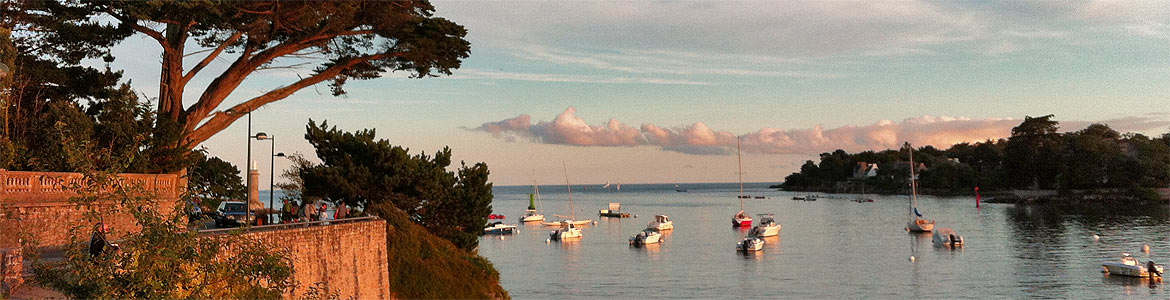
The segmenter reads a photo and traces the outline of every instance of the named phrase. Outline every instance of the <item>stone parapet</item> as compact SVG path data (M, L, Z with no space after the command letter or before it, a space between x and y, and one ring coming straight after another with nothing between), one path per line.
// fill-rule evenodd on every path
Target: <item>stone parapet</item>
M297 295L302 296L313 286L322 289L322 293L337 293L341 299L390 299L386 231L386 221L378 218L367 217L342 220L293 224L285 224L251 227L242 237L256 239L287 252L293 264L294 271L293 278L296 285L292 295L286 295L287 299ZM202 234L214 234L230 232L229 230L208 230Z
M113 228L115 233L135 231L137 227L133 217L123 212L113 203L99 203L85 207L69 201L78 195L76 188L87 184L82 173L9 171L0 169L0 248L20 248L22 241L35 241L37 245L44 247L55 247L70 243L70 234L79 230L78 235L86 239L93 224L85 218L87 211L97 212L107 224ZM183 181L179 174L119 174L114 183L102 188L107 190L120 186L131 186L140 188L151 196L160 211L168 212L178 207Z

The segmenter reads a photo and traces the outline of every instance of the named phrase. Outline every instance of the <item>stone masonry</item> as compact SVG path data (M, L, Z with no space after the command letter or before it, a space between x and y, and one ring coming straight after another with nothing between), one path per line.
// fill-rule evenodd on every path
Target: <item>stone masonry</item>
M380 218L361 221L337 224L308 226L302 225L282 225L255 227L253 231L244 233L244 237L257 239L288 251L294 267L295 290L293 295L285 296L304 295L309 287L316 285L327 293L337 292L341 299L390 299L388 272L388 260L386 248L386 222ZM264 229L265 227L278 228L270 230Z
M29 172L0 170L0 248L20 248L22 240L34 240L42 247L56 247L70 243L70 234L76 232L80 238L87 240L94 224L86 220L85 215L89 209L99 212L105 222L112 228L115 239L119 232L135 231L136 227L133 218L128 214L118 212L119 208L111 203L98 204L91 207L80 207L69 200L78 195L69 188L84 183L84 175L77 173L42 172ZM119 184L127 186L137 186L153 194L158 209L165 212L177 207L179 200L179 185L184 183L178 174L119 174L118 179Z

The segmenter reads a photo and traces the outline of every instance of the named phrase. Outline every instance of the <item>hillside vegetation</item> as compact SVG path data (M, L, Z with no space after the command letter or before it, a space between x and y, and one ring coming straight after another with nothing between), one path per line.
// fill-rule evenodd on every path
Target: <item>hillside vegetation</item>
M434 235L410 220L404 212L389 204L373 205L369 212L387 220L387 251L389 262L389 276L390 290L396 298L417 299L507 299L510 295L499 285L499 274L489 260L475 254L459 249L449 241Z

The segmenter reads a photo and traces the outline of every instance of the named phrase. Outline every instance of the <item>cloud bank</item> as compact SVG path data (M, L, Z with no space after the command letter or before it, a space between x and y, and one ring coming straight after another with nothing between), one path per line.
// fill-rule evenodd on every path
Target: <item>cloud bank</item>
M700 155L724 155L733 153L738 137L742 137L742 151L750 153L813 155L841 149L852 152L898 148L902 143L908 141L918 146L931 145L942 148L958 143L1010 137L1011 129L1023 120L1011 118L991 118L977 119L962 117L928 116L908 118L898 122L883 120L867 125L852 125L826 129L819 125L812 128L790 129L765 128L741 135L714 129L701 122L685 126L665 127L647 123L634 127L613 119L599 125L591 125L577 115L575 107L569 107L550 121L540 121L533 124L531 116L524 114L500 121L484 123L470 130L487 132L498 138L514 141L518 137L546 144L617 147L656 146L663 150ZM1149 115L1102 120L1120 132L1148 130L1170 126L1164 115ZM1061 122L1065 130L1077 130L1091 123L1084 121Z

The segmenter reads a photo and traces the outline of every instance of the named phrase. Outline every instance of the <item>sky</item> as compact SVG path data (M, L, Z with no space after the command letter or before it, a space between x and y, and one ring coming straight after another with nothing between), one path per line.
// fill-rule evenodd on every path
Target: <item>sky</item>
M1003 138L1027 116L1054 114L1065 132L1103 121L1120 131L1159 135L1170 129L1170 1L451 1L435 1L436 14L467 27L473 52L450 77L415 79L396 72L379 79L348 82L346 97L330 97L327 85L310 87L252 113L252 130L275 136L275 152L301 153L315 160L312 147L302 138L307 120L326 121L342 130L376 129L378 136L419 154L451 146L455 161L486 162L496 185L563 184L567 175L573 184L615 182L634 183L736 182L736 142L741 141L744 181L777 182L820 153L842 148L850 152L896 148L904 142L945 148L954 143ZM114 68L123 69L135 88L145 95L157 95L159 48L139 35L116 47ZM264 71L251 76L219 109L288 83L312 71L307 67ZM247 122L246 117L201 145L210 153L241 166L246 162ZM190 102L230 60L220 58L191 82L185 96ZM270 141L253 142L253 155L261 171L261 182L268 182ZM276 173L289 166L286 159L276 158Z

